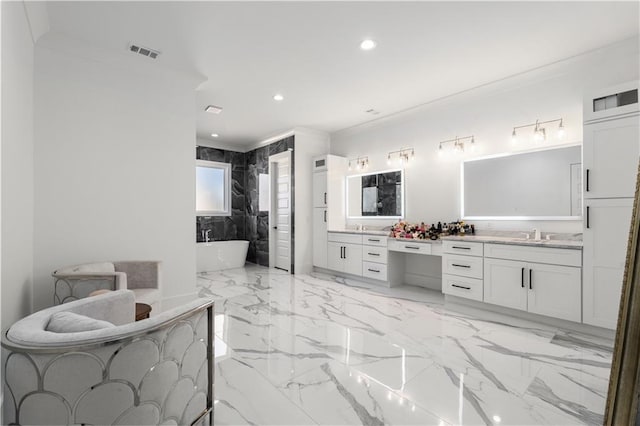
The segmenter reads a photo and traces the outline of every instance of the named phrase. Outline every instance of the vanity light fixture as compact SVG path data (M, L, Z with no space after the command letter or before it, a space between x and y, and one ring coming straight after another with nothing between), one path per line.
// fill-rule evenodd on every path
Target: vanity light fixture
M281 101L285 98L284 97L283 95L278 93L273 96L273 99L276 101Z
M216 133L212 133L211 136L211 137L216 138L220 137L218 136L220 135Z
M439 142L438 155L443 155L447 149L445 144L452 144L450 149L451 151L463 153L468 145L469 150L474 151L475 149L475 138L473 134L469 136L461 137L456 137L452 139ZM464 141L468 140L468 142Z
M557 122L559 123L557 131L556 136L558 140L562 140L566 137L566 133L564 125L563 118L544 121L535 120L537 121L534 123L518 126L513 127L512 136L512 142L517 143L518 141L517 130L528 127L533 127L533 133L532 138L534 142L544 142L547 138L547 134L546 129L543 125Z
M391 165L394 160L399 162L401 164L407 163L415 157L415 153L414 148L405 148L395 151L389 152L387 158L387 163Z
M354 159L350 159L348 162L348 169L351 170L355 166L356 171L357 170L363 170L368 167L369 161L368 156L364 156L366 157L359 157Z

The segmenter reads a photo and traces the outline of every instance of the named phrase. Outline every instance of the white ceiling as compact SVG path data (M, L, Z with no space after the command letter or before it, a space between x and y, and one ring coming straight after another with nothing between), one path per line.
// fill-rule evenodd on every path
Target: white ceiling
M51 29L102 47L124 51L130 41L162 51L157 65L199 72L209 79L197 92L197 132L199 137L210 139L213 132L220 134L217 142L242 148L273 134L298 126L332 132L378 118L423 103L638 35L639 29L639 2L629 2L331 2L48 2ZM375 50L366 52L359 49L360 40L369 37L379 44ZM207 104L221 105L225 110L218 116L203 112ZM271 98L276 92L284 94L284 101L277 103ZM376 117L364 112L370 107L380 112Z

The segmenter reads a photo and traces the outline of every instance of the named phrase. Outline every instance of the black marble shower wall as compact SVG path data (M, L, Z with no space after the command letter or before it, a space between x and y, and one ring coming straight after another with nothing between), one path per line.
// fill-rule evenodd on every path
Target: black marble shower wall
M269 211L259 211L258 199L259 195L259 174L268 173L269 165L269 156L277 154L294 148L294 136L291 136L245 153L206 147L197 146L196 159L232 163L232 213L231 217L213 216L197 216L196 239L199 243L203 241L202 230L211 229L210 236L212 240L226 240L243 239L249 241L249 249L246 261L269 267ZM294 240L295 230L293 225L295 212L295 199L292 199L291 231L292 235L292 254L294 250ZM294 190L295 162L292 155L291 174L292 194Z
M258 205L259 187L258 182L259 174L268 173L269 165L269 156L277 154L294 148L294 135L246 153L246 184L245 188L246 212L246 238L249 242L249 249L247 260L264 266L269 266L269 211L259 211ZM292 235L292 254L294 250L293 244L295 231L293 225L296 200L292 199L291 231ZM292 193L294 190L295 162L292 155L291 174L291 181Z
M202 231L211 230L210 235L210 240L246 240L245 225L245 182L246 166L245 153L200 146L198 146L196 152L196 159L203 160L213 161L231 164L232 190L232 212L231 216L197 216L196 225L196 242L204 242Z

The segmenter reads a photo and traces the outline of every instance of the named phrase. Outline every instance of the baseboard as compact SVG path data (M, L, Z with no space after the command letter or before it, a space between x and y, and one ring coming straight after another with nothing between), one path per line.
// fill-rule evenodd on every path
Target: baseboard
M527 312L499 306L484 302L480 302L451 295L445 295L445 304L446 308L458 311L462 313L468 313L483 319L492 320L496 320L498 315L513 317L512 325L518 322L530 322L543 324L560 329L588 334L613 341L615 337L615 331L585 324L534 314Z

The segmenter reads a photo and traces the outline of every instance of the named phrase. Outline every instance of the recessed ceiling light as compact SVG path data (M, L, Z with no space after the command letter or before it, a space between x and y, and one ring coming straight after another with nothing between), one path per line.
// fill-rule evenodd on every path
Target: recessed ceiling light
M273 97L274 100L278 101L282 101L284 98L282 94L275 94Z
M205 111L211 113L215 114L219 114L221 113L223 108L218 106L212 105L208 105L205 109Z
M375 41L371 39L366 39L361 42L360 47L363 50L370 50L374 49L377 45Z
M211 136L211 137L216 138L220 137L218 136L220 135L216 133L212 133Z

